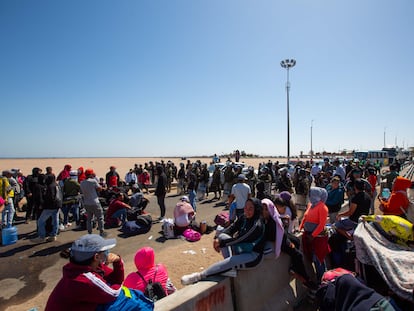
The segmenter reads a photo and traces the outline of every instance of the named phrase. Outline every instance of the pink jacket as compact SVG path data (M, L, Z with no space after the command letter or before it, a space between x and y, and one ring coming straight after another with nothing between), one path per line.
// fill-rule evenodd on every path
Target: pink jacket
M154 281L154 276L156 268L155 263L155 257L154 250L150 247L143 247L136 252L134 260L136 268L142 275L147 282L150 278L154 282L160 282L166 293L168 296L167 287L168 273L166 267L162 264L157 264L158 269ZM131 272L126 278L123 285L129 288L138 290L144 293L146 285L142 279L137 272Z

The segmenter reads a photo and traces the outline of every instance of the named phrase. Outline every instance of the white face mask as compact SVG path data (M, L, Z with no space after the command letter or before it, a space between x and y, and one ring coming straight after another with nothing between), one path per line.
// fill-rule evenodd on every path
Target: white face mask
M105 250L107 251L103 251L102 253L104 256L102 260L101 259L101 264L105 264L108 258L109 252L109 250Z

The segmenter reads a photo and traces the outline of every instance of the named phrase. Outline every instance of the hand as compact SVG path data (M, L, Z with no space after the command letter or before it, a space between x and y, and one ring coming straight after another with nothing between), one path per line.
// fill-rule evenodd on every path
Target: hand
M220 252L220 247L218 239L215 239L213 242L213 248L217 251L215 252Z
M121 259L119 255L113 253L109 253L106 261L106 264L117 262L119 262Z
M342 216L338 214L336 217L336 220L339 221L340 221L340 220Z

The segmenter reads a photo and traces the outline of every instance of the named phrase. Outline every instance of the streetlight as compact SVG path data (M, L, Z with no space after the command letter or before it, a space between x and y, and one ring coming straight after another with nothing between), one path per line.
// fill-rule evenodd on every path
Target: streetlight
M310 145L311 149L310 150L311 162L313 158L313 121L315 120L311 120L310 135L311 135L310 139L311 138L310 140L311 146Z
M287 80L286 84L287 104L287 163L289 163L290 157L290 126L289 107L289 91L290 87L289 78L289 69L295 66L297 60L293 59L284 59L286 60L282 60L280 64L283 68L287 69Z

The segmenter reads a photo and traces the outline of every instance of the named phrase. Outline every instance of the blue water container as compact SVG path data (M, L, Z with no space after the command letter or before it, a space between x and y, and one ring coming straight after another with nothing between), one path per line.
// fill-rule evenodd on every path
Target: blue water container
M7 227L2 229L2 244L5 245L10 245L16 243L18 239L17 228L14 226L10 226L12 227Z

